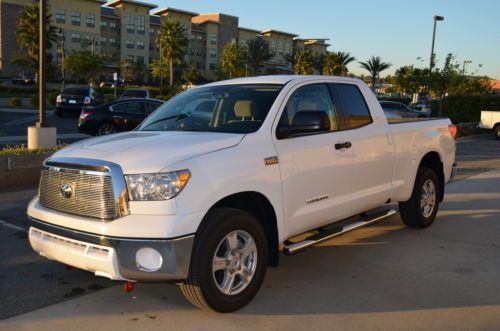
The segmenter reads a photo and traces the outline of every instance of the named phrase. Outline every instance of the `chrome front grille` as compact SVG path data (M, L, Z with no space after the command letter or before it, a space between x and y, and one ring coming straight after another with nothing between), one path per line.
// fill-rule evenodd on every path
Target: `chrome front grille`
M116 218L120 213L116 210L115 195L112 178L109 173L104 173L82 171L78 169L68 169L56 167L48 167L44 166L41 173L39 195L39 201L42 206L62 212L88 217L108 220ZM65 194L64 189L70 193Z

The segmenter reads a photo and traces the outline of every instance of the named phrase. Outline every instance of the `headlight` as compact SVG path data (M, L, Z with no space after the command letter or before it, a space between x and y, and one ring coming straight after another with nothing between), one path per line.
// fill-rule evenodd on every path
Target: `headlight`
M190 177L190 173L188 169L179 171L165 173L147 174L125 175L126 180L129 193L130 200L141 201L158 201L171 199L178 195L186 184Z

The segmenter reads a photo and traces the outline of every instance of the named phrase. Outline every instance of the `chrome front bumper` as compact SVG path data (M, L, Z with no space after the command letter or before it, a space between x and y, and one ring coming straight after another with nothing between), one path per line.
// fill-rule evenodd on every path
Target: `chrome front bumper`
M145 281L178 281L186 279L188 275L191 252L194 240L194 234L177 238L165 239L150 239L109 237L74 230L50 224L30 217L29 241L33 249L41 255L48 258L74 267L92 272L96 275L116 280ZM147 271L136 262L136 252L142 248L152 248L161 254L161 267L154 271Z

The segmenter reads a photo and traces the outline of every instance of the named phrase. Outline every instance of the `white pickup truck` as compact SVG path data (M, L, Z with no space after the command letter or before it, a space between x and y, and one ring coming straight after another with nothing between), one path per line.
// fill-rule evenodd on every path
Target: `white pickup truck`
M478 126L480 128L485 129L489 129L493 130L494 135L496 139L500 139L500 111L481 111L481 120Z
M399 202L400 217L407 226L424 229L432 224L444 194L444 186L452 175L455 153L454 128L448 119L407 120L389 124L375 96L365 84L357 79L322 76L266 76L217 82L188 90L171 99L152 114L135 131L84 140L62 149L43 163L39 193L27 206L30 221L29 240L34 250L43 256L111 279L130 282L145 281L162 281L178 285L188 300L196 306L221 312L231 312L244 306L255 296L263 281L267 266L277 266L280 252L294 254L323 241L395 214L389 203Z

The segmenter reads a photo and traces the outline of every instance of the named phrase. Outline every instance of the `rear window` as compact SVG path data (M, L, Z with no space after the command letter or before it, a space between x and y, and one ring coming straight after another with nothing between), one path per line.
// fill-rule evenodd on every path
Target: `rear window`
M367 105L360 91L357 86L348 84L335 84L336 90L341 100L344 109L344 113L346 117L349 128L354 128L366 125L372 122L369 110Z
M62 94L65 95L71 95L84 96L88 96L89 94L89 89L81 88L65 88L67 89L63 89Z
M147 91L141 90L127 90L123 92L122 96L131 97L137 97L142 98L147 96Z

